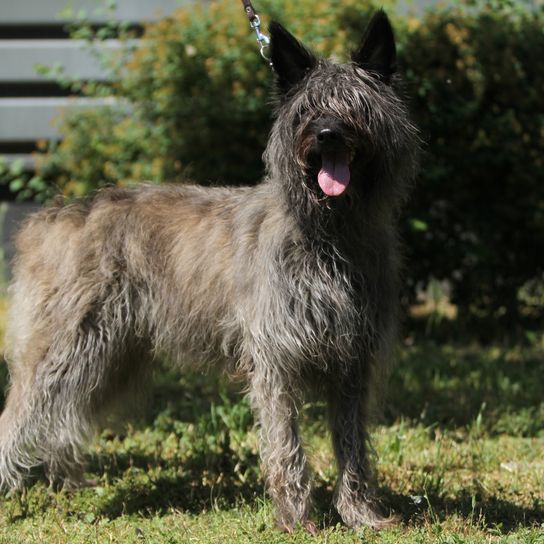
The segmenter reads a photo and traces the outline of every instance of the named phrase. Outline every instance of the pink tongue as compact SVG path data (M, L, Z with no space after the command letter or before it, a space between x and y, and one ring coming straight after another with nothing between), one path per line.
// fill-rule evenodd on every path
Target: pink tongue
M329 196L339 196L344 192L350 180L349 159L348 153L344 152L338 152L334 153L327 153L322 155L322 167L318 174L318 183L324 193Z

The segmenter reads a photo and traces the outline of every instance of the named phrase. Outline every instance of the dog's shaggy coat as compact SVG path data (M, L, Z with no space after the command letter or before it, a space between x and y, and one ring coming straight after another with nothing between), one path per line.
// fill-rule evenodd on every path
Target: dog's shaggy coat
M277 114L264 157L268 176L254 188L213 188L141 185L131 189L107 189L86 200L51 207L31 217L18 235L7 350L11 382L7 403L0 420L0 484L17 488L30 468L43 463L52 482L76 483L82 479L83 449L102 417L142 385L154 357L165 354L180 365L208 365L224 361L247 378L250 398L260 428L262 464L281 528L291 530L298 521L309 528L310 485L296 421L299 406L308 391L327 399L339 477L334 502L346 525L379 527L387 522L376 506L369 463L367 424L371 394L385 373L395 339L398 269L395 217L416 168L416 135L401 101L395 93L393 32L383 11L372 19L362 44L346 65L316 58L278 24L271 24L272 60L277 76ZM344 168L341 181L332 170L328 179L342 195L329 197L318 182L327 158ZM349 187L347 183L344 157L349 157Z

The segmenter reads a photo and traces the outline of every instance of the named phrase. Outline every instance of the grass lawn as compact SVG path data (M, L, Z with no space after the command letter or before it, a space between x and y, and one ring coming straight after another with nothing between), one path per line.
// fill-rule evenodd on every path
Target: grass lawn
M301 531L286 536L273 529L273 512L264 492L258 466L257 443L247 402L214 377L198 375L187 378L166 370L158 374L156 386L140 421L127 428L104 430L95 440L89 453L89 477L97 480L99 485L72 492L50 492L39 478L23 495L12 495L0 500L0 543L262 543L314 542L325 543L463 543L467 542L544 543L544 352L541 348L438 344L425 339L403 347L401 362L393 378L383 420L373 431L378 460L379 482L384 502L401 515L402 522L395 528L378 533L367 530L356 532L343 528L330 506L335 473L322 404L305 406L303 430L315 475L315 518L321 529L317 539Z

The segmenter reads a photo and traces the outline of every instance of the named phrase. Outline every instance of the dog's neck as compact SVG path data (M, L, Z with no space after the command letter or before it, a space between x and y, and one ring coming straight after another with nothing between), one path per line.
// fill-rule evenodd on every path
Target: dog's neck
M360 251L361 247L371 243L372 234L369 222L373 222L370 214L376 213L361 201L360 195L350 194L344 195L340 198L332 198L319 195L307 187L310 180L286 181L282 179L272 179L268 178L263 185L263 189L268 191L273 202L276 206L280 206L286 222L291 230L290 235L298 239L310 247L319 248L329 247L334 254L341 253L348 258L350 254Z

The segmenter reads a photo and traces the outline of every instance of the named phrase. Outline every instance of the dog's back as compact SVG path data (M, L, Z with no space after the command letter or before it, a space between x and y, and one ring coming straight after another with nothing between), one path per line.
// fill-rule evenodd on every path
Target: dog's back
M133 333L150 338L155 351L187 352L199 358L217 357L217 342L221 343L221 324L228 321L233 310L228 302L234 299L234 274L229 274L235 260L244 259L258 233L250 232L255 225L250 226L246 235L233 244L233 237L242 202L247 209L250 191L243 189L203 188L191 186L143 186L127 189L106 189L89 198L65 205L57 204L32 216L17 236L17 256L14 268L15 281L11 288L13 300L8 335L8 357L38 364L44 353L29 358L21 353L30 347L49 342L43 338L61 330L75 334L82 323L104 324L113 337L112 327L122 328L125 334ZM188 338L187 351L183 349L183 338ZM29 334L36 326L39 331L37 335Z

